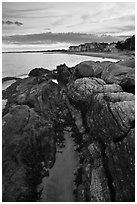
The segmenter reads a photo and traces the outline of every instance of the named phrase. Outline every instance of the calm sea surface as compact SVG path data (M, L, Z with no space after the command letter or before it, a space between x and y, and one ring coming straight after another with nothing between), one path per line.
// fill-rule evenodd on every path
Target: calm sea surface
M23 77L23 76L28 74L31 69L38 67L36 68L42 67L51 70L56 68L56 66L61 64L64 63L68 66L70 67L75 65L83 61L89 60L96 61L105 61L107 60L112 61L116 61L118 60L103 58L105 59L101 58L86 56L75 55L63 54L57 54L49 53L51 54L35 53L3 53L2 56L2 77L10 76Z
M83 61L91 60L92 61L111 61L115 62L118 61L114 59L102 58L86 56L75 55L65 54L45 53L47 54L39 53L3 53L2 56L2 77L12 76L13 77L18 77L22 78L27 77L29 72L34 68L41 68L39 67L45 68L51 70L55 69L57 65L63 64L64 62L67 66L71 67L74 66L79 63ZM15 80L10 80L2 83L2 90L4 90L10 86L11 84L15 82ZM3 100L3 109L5 105L6 104L6 100Z

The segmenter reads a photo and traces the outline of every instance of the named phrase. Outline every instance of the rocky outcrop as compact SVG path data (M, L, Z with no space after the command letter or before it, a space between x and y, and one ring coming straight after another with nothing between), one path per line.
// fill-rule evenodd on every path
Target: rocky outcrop
M47 120L41 117L32 109L25 105L19 105L21 106L16 106L10 109L10 111L3 118L3 201L9 202L18 201L36 201L37 197L36 187L40 183L41 179L41 172L43 171L42 164L42 160L45 166L53 165L55 158L55 133L52 121Z
M32 69L29 73L29 76L36 77L38 77L45 74L49 74L51 71L47 69L41 68L36 68Z
M134 131L135 113L134 94L123 92L122 88L118 85L114 84L107 84L100 79L92 78L82 78L77 80L68 86L68 97L72 105L75 105L80 112L81 110L82 120L79 113L79 119L84 127L85 131L80 133L82 134L82 140L89 151L85 154L83 163L82 174L82 186L80 183L80 194L82 194L82 200L86 199L93 202L100 201L134 201L134 167ZM76 121L78 120L76 115L75 120L78 130L79 128ZM131 181L127 180L131 174Z
M3 83L10 80L18 80L20 78L14 77L6 77L2 78L2 83Z
M111 174L113 190L114 197L114 201L119 202L133 202L135 199L135 134L134 129L131 128L130 130L124 139L120 141L114 142L113 142L108 146L107 147L105 151L106 157L106 161L108 170Z
M56 97L58 94L57 85L50 80L45 79L41 78L31 77L16 82L18 83L15 83L5 91L4 91L3 95L6 100L8 97L8 102L7 106L13 104L23 105L27 105L30 107L35 109L35 111L40 112L41 112L44 114L48 114L48 111L45 110L50 108L48 107L51 106L50 113L55 109L56 100L60 100Z
M43 81L43 79L32 77L20 80L15 83L6 90L5 90L3 95L7 98L8 102L3 113L3 201L9 202L25 201L38 201L39 194L37 191L37 187L41 180L44 175L48 175L47 169L51 168L54 164L56 153L56 142L63 140L63 126L66 122L69 117L69 113L65 106L64 102L60 96L60 90L58 90L57 85L50 80L51 79Z
M132 58L128 58L122 61L118 61L117 63L108 62L110 61L98 62L88 61L82 62L74 67L74 73L75 79L89 77L98 77L104 80L107 84L111 84L115 83L121 85L125 92L135 93L135 60L132 56Z
M100 144L96 142L93 143L89 145L91 146L88 147L91 157L93 161L91 168L91 175L90 192L90 201L93 202L110 202L111 200L110 195L110 191L108 185L108 181L105 170L103 166L103 152L102 148Z
M71 74L71 69L70 69L65 65L67 64L62 64L58 66L57 67L57 79L59 83L59 84L64 85L66 85L69 81Z
M115 63L117 64L113 64L104 69L102 73L101 78L107 83L111 83L109 84L115 83L121 85L122 87L126 92L135 93L134 90L135 92L135 69L133 68L121 65L118 64L120 63Z
M90 103L91 96L95 94L95 93L112 92L121 92L122 90L122 88L118 85L117 84L107 85L102 79L96 78L81 78L83 79L79 79L75 80L75 82L68 85L68 95L69 99L76 102L77 103L83 103L81 102L88 104Z
M100 77L102 72L104 68L104 67L108 67L111 63L112 65L112 62L108 62L108 61L101 62L97 61L98 62L89 61L86 61L82 62L74 67L74 74L76 78L91 77Z
M7 104L3 112L3 201L37 201L39 196L37 188L44 174L48 175L47 169L51 168L54 164L56 156L56 146L63 141L64 128L66 124L71 128L72 135L78 145L77 150L79 153L79 161L80 165L76 173L75 186L75 193L76 201L104 202L108 202L112 201L121 202L125 201L130 202L135 200L135 185L134 181L135 173L135 117L135 101L134 90L135 86L134 71L134 63L132 59L129 61L113 63L109 62L93 62L87 61L79 64L71 69L64 64L57 67L53 74L45 74L39 70L33 70L31 77L18 80L3 92L3 98L8 100ZM59 81L58 85L52 82L53 75Z

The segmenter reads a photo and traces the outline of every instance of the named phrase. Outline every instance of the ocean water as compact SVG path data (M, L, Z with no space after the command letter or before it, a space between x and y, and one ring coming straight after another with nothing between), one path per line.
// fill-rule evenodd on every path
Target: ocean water
M79 63L83 61L89 60L96 61L107 61L105 60L113 61L117 61L113 59L102 58L86 56L75 55L65 54L57 54L49 53L51 54L45 53L47 54L39 53L3 53L2 56L2 77L11 76L22 77L22 78L26 76L29 72L31 70L36 67L38 68L42 67L47 69L52 70L56 68L56 66L64 63L68 66L70 67L74 66Z
M3 78L8 76L9 77L17 77L24 78L28 76L28 74L32 69L37 68L45 68L51 70L55 69L57 65L64 64L64 62L67 66L71 67L74 66L79 63L83 61L89 61L87 60L96 61L111 61L115 62L118 60L105 58L95 57L86 56L76 55L66 54L56 53L58 54L52 53L45 53L47 54L39 53L3 53L2 56L2 76ZM15 82L15 80L10 80L2 83L2 90L4 90L10 86L11 84ZM2 100L3 108L5 107L7 100ZM57 81L53 81L56 83L57 83Z

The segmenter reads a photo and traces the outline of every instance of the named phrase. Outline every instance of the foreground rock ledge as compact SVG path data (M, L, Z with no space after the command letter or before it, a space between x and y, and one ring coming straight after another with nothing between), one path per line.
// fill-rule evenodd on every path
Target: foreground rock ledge
M39 196L37 190L37 188L46 172L43 170L51 168L54 164L56 156L56 143L63 140L62 134L64 129L64 125L67 124L74 127L75 136L80 148L80 167L76 175L75 201L107 202L111 201L120 202L131 202L135 201L135 118L134 75L134 58L116 63L106 62L83 62L73 68L69 68L65 65L58 66L53 72L36 69L30 73L30 77L19 80L3 92L3 96L8 102L3 112L3 201L15 202L18 201L37 201ZM58 79L59 85L52 82L52 78Z

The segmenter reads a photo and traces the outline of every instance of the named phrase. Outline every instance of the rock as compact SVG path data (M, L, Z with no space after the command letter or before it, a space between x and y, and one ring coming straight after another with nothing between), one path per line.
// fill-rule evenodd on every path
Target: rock
M43 176L49 174L44 170L52 167L55 161L56 145L62 147L63 145L65 130L71 133L77 144L77 150L79 154L80 167L76 175L76 187L75 191L78 201L86 201L95 202L99 201L106 202L114 201L118 202L127 201L134 201L134 191L135 187L134 180L134 149L135 105L135 97L133 93L134 83L132 77L134 80L134 68L128 67L132 62L127 62L128 66L122 65L118 63L104 62L95 62L87 61L81 63L72 69L68 68L65 64L58 66L54 74L58 77L59 85L52 82L50 76L44 76L40 70L34 70L31 77L24 79L17 80L13 85L3 92L4 96L8 101L3 117L3 201L15 202L38 201L37 187ZM70 129L63 129L67 125ZM84 76L91 76L89 77L80 78ZM101 79L95 77L103 77Z
M83 62L82 62L74 67L74 73L76 77L76 78L91 77L100 77L102 72L103 71L105 67L107 67L111 64L113 63L107 61L103 62L86 61L85 61Z
M112 178L112 184L113 188L114 200L116 202L134 202L135 200L135 134L134 129L131 129L123 141L120 141L116 143L112 143L106 148L107 162L109 173L111 174Z
M86 115L87 119L87 125L90 130L89 134L91 134L93 138L99 139L105 143L105 144L110 142L110 140L123 137L134 125L135 116L134 111L134 98L132 94L129 94L125 98L126 92L123 96L120 92L114 95L114 93L109 93L107 98L107 94L99 93L100 94L95 94L92 98L91 102ZM111 94L112 96L112 102L111 99ZM115 102L117 101L117 98L119 102Z
M42 169L41 162L44 161L46 167L51 160L53 165L55 157L55 144L54 135L55 135L53 126L51 121L47 121L43 118L38 115L35 111L24 105L19 105L21 106L16 106L10 110L8 114L3 117L3 201L7 202L30 201L36 201L37 197L36 187L41 181L41 177L40 172Z
M92 67L94 63L94 62L91 61L90 65L85 62L83 62L75 66L74 71L74 75L75 73L76 78L89 77L93 77L94 75L94 71Z
M89 144L89 142L91 139L91 135L90 135L87 133L86 133L82 135L82 138L83 142Z
M115 103L115 102L130 101L134 101L135 99L135 95L131 94L132 93L120 92L115 92L117 93L113 92L109 92L101 94L105 96L103 96L104 98L107 102L111 102Z
M104 81L96 78L88 78L84 77L86 78L78 79L73 83L68 86L68 97L73 100L76 101L85 101L92 95L94 91L100 91L102 88L101 84L105 84L105 82L102 82Z
M60 84L64 85L68 83L71 75L71 71L70 70L66 65L67 64L62 64L58 66L57 67L57 79L59 83Z
M120 85L123 89L126 93L127 92L135 94L135 77L133 72L133 75L128 76L125 78L121 80Z
M76 109L75 107L71 105L68 99L66 99L66 103L69 110L71 114L71 117L74 119L76 127L78 128L79 133L84 134L85 133L85 129L83 123L82 115L80 110Z
M107 180L104 169L101 163L98 167L92 169L91 177L90 192L90 202L109 202L111 201L109 189L107 182Z
M13 77L5 77L3 78L2 79L2 83L6 82L7 81L13 80L17 80L21 78Z
M131 58L127 58L123 60L116 63L117 64L124 66L135 68L135 58L133 57L129 57Z
M135 135L134 130L134 122L135 118L134 111L134 95L129 93L121 92L113 93L110 92L106 93L96 93L92 98L90 107L87 111L87 122L88 128L85 129L90 129L89 133L83 134L82 140L88 142L87 145L92 142L88 147L89 152L91 160L87 159L89 155L86 155L84 161L85 165L83 165L82 173L82 184L84 184L84 192L87 192L87 201L96 202L103 201L101 202L114 201L119 202L119 201L123 202L127 201L134 202L134 191L135 187L134 180L134 156L135 158L134 151L135 142L134 139ZM90 111L93 113L89 116ZM130 178L130 173L131 175L131 181ZM90 188L90 192L88 191Z
M50 80L41 81L41 83L38 83L36 78L34 77L28 77L28 78L21 80L14 88L13 86L9 87L6 91L7 95L7 98L9 102L9 104L13 104L15 103L21 105L27 105L32 108L33 108L37 111L41 111L46 114L46 113L47 108L49 112L49 106L52 107L51 109L50 107L51 113L53 110L53 105L54 107L57 105L55 105L59 99L57 95L58 95L57 85Z
M27 93L23 93L17 96L18 105L19 104L25 104L27 97Z
M123 91L121 87L122 86L120 86L116 84L110 84L112 85L106 84L108 85L103 85L103 88L101 92L104 93L113 93L122 92Z
M38 77L45 74L49 74L51 71L47 69L43 68L35 68L33 69L29 72L29 76L36 77Z
M78 192L77 198L78 196L77 200L78 198L78 201L83 202L85 201L84 192L84 186L83 185L79 185L78 190L77 188Z
M102 73L101 77L105 82L110 84L115 83L121 85L124 90L133 93L135 88L134 89L135 85L135 69L130 67L119 65L118 63L114 63L116 64L113 64L106 68L104 70Z
M81 126L84 126L85 130L82 134L82 139L81 143L85 145L89 150L89 154L83 152L84 155L81 173L82 181L81 180L82 191L77 191L81 196L83 200L94 202L100 201L105 202L113 201L120 202L129 201L134 201L134 154L134 133L133 129L135 125L135 96L131 93L123 92L124 86L123 89L117 84L121 81L117 78L115 83L107 84L102 80L92 77L84 77L76 80L72 83L68 85L68 90L67 95L72 105L79 109L81 112ZM132 69L124 67L122 73L121 77L126 72L128 76L127 70ZM112 75L109 72L108 78ZM130 182L130 172L132 177ZM113 65L110 64L107 69ZM113 72L118 71L112 69ZM88 158L90 153L90 159ZM121 158L123 162L120 162Z
M43 169L42 162L44 162L44 168L51 168L55 162L56 150L56 139L58 142L58 139L63 140L63 126L67 121L69 117L70 117L62 99L59 91L57 85L50 80L44 80L38 81L36 77L29 77L18 82L16 82L16 86L9 87L7 92L8 106L4 114L3 119L3 167L4 171L3 176L3 201L11 201L15 202L20 201L34 201L38 200L38 196L37 187L40 182L43 175Z
M98 78L85 78L87 77L79 79L78 79L73 83L68 86L68 98L74 102L82 102L87 104L90 103L91 96L92 96L96 93L113 92L118 92L122 91L122 88L118 85L114 84L110 85L106 85L104 81Z
M89 145L88 149L90 153L90 157L92 158L92 164L90 167L90 175L89 173L90 184L89 189L90 187L90 194L89 192L90 201L93 202L107 202L111 201L110 191L109 189L108 182L105 171L103 164L103 155L104 153L100 143L95 141ZM87 171L86 169L86 173L87 175Z
M126 132L131 128L134 127L135 119L135 101L133 100L131 101L125 101L112 103L112 102L109 103L109 107L113 116L120 126L123 131Z

